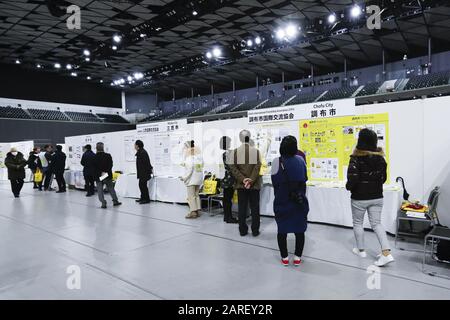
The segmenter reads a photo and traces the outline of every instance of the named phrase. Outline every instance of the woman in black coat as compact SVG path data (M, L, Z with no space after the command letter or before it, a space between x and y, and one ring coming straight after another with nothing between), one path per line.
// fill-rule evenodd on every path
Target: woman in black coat
M33 175L33 181L34 185L33 189L39 189L39 191L42 191L42 181L41 181L37 183L34 181L34 173L35 175L38 169L42 172L42 165L41 161L39 157L40 152L40 148L36 147L30 152L29 157L27 163L28 164L28 168L32 171Z
M17 199L20 195L20 192L23 186L25 177L25 167L27 163L22 153L18 152L16 148L11 148L10 152L8 152L5 161L5 165L8 170L8 178L11 183L11 188L14 195Z

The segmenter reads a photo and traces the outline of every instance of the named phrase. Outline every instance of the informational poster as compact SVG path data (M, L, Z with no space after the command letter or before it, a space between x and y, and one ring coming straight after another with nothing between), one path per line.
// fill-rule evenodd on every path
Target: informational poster
M162 176L169 176L176 177L181 176L184 170L182 165L183 163L183 149L184 143L190 139L190 131L179 131L175 132L154 134L154 152L152 152L153 157L152 161L155 172L155 175Z
M314 181L342 181L346 180L346 174L350 158L357 143L359 132L364 128L368 128L375 131L378 137L378 146L384 150L388 167L388 179L387 183L389 183L389 117L387 113L379 114L341 117L337 118L315 119L301 120L299 124L300 140L299 138L300 149L306 153L309 180Z

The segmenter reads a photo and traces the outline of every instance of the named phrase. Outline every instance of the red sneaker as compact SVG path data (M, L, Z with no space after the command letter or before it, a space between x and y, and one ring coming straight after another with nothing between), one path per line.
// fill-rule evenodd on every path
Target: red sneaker
M282 265L286 267L289 266L289 259L287 258L285 259L281 259L281 261Z
M299 258L294 258L293 263L295 267L297 267L301 264L302 260Z

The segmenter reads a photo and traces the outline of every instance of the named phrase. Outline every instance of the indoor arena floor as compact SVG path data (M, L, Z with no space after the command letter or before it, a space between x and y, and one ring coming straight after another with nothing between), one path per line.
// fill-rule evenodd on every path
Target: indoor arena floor
M360 259L351 252L354 242L352 229L309 223L306 239L303 264L299 268L281 266L276 241L276 225L273 218L261 218L261 235L255 238L250 235L243 237L239 235L237 225L223 224L221 215L214 216L204 213L198 220L186 220L187 206L154 202L143 206L137 205L133 199L121 199L123 205L116 208L100 209L97 197L86 198L83 191L70 190L65 194L34 191L30 183L26 184L20 198L16 200L11 193L7 182L1 182L0 190L0 299L248 299L252 300L267 299L450 299L450 280L428 275L421 272L422 253L396 250L392 251L397 261L382 269L380 275L368 272L379 247L373 232L366 232L369 258ZM80 289L72 288L68 283L73 275L69 273L74 267L79 270ZM450 268L438 266L440 272L450 274ZM290 252L294 248L290 237Z

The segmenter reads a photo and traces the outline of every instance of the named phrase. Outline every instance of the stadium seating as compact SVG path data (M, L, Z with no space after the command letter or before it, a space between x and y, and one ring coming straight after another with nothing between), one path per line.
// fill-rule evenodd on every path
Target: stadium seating
M31 119L30 115L27 112L20 108L14 108L10 106L6 106L8 107L0 107L0 118L22 119Z
M96 115L105 122L112 123L119 123L128 124L129 122L121 116L116 114L99 114L97 113Z
M259 105L261 104L265 104L264 100L250 100L252 101L247 101L237 106L235 107L237 108L232 109L231 112L238 112L245 111L253 109Z
M319 97L322 92L318 93L313 93L299 94L293 99L286 104L287 105L294 105L298 104L309 103L313 102Z
M213 113L221 114L230 112L234 109L238 107L241 107L239 106L243 103L236 105L237 104L233 104L227 105L220 109Z
M326 92L318 101L324 101L342 99L351 97L354 92L358 89L358 86L350 86L352 87L348 87L338 88L332 89Z
M448 72L441 72L439 73L430 74L419 76L412 76L409 80L404 89L405 90L412 90L420 88L425 88L444 85L449 84L449 79L450 73Z
M204 115L213 110L213 107L204 107L193 111L193 112L188 115L189 117L193 117L200 116Z
M293 95L287 95L289 96L285 96L273 98L269 100L265 103L264 104L257 107L256 109L260 109L276 107L283 105L284 103L293 97Z
M377 93L380 87L383 83L384 82L373 82L375 83L370 83L365 85L358 93L356 96L357 97L362 96L373 95Z
M52 110L36 109L30 108L32 109L27 109L33 119L43 120L60 121L70 121L70 120L65 114L58 110Z
M76 122L101 122L103 121L94 114L90 113L77 112L69 111L65 111L66 115L68 115L71 119L72 120Z

